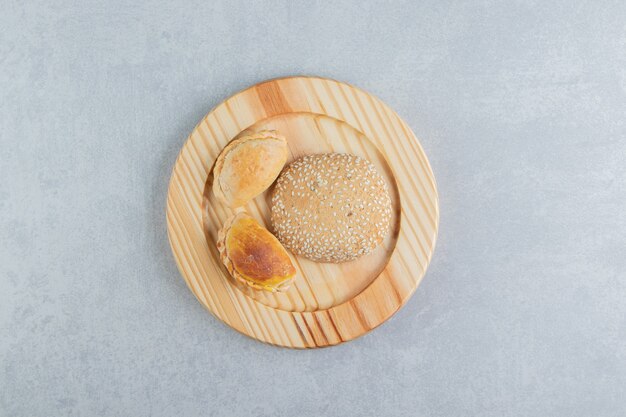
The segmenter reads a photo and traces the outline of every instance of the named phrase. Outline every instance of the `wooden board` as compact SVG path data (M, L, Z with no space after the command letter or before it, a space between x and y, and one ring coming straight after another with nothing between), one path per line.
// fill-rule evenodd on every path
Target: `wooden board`
M180 271L189 287L201 303L217 317L241 333L270 344L296 348L321 347L348 341L364 334L384 322L406 302L419 284L430 261L436 240L439 216L436 184L428 161L416 137L398 115L378 99L359 89L333 80L311 77L291 77L263 82L234 95L213 109L196 127L184 145L173 169L167 200L167 220L169 240ZM215 244L218 230L232 211L216 201L211 191L213 165L221 149L231 140L247 130L276 129L288 138L291 160L309 153L344 152L359 155L374 163L386 181L391 193L394 210L392 229L383 244L367 256L342 264L315 263L301 257L291 256L298 271L293 285L287 292L274 294L250 289L233 280L221 263ZM248 204L244 209L271 230L267 191Z

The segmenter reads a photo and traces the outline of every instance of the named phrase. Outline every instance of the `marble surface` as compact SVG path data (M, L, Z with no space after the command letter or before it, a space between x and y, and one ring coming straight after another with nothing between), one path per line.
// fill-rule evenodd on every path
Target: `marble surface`
M626 409L626 6L623 1L422 1L418 2L224 1L156 2L3 0L0 18L0 416L417 416L623 416ZM439 242L430 269L410 302L391 321L359 340L315 352L277 349L243 337L209 315L188 291L175 266L166 237L164 207L169 173L186 135L209 109L236 91L263 79L296 74L313 74L347 81L374 93L396 110L416 132L432 163L440 191L441 218Z

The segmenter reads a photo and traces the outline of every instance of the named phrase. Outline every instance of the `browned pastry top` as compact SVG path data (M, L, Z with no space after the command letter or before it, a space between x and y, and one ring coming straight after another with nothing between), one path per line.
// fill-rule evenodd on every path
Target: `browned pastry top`
M219 236L218 247L222 260L233 276L251 287L274 291L285 289L296 272L287 253L281 244L268 230L263 227L254 219L245 213L239 212L227 221Z

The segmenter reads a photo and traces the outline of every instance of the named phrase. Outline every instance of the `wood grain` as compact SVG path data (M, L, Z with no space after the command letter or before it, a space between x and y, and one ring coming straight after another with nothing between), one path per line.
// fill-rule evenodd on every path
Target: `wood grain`
M332 80L312 77L291 77L263 82L236 94L217 106L197 125L182 148L173 170L167 200L167 220L169 240L181 274L199 301L218 318L244 334L270 344L296 348L324 347L347 341L364 334L384 322L406 302L419 284L430 261L436 240L439 216L437 192L434 177L426 156L414 135L398 115L378 99L352 86ZM384 243L369 255L344 264L323 264L292 256L298 272L291 290L276 294L256 291L241 285L231 278L221 263L215 244L217 232L231 211L215 200L211 192L212 167L221 149L231 140L247 130L277 129L289 139L290 160L305 154L336 151L352 153L370 160L387 181L395 210L392 229ZM269 228L268 191L248 204L245 210Z

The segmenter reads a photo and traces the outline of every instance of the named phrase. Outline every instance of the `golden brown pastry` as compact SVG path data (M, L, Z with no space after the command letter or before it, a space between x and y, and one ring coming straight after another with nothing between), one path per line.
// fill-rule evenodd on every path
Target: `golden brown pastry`
M271 203L271 219L274 232L282 244L296 254L316 261L338 263L352 260L370 252L383 241L390 228L392 209L390 196L385 182L372 163L355 155L335 153L308 155L293 162L281 173L274 188Z
M266 229L250 216L242 211L228 219L218 235L217 246L224 264L233 277L245 284L254 288L273 292L287 290L296 272L289 256L279 241Z
M213 192L219 200L231 207L240 207L267 189L274 181L283 167L287 159L288 150L285 138L272 129L255 133L248 134L232 141L222 150L215 163L214 171Z

